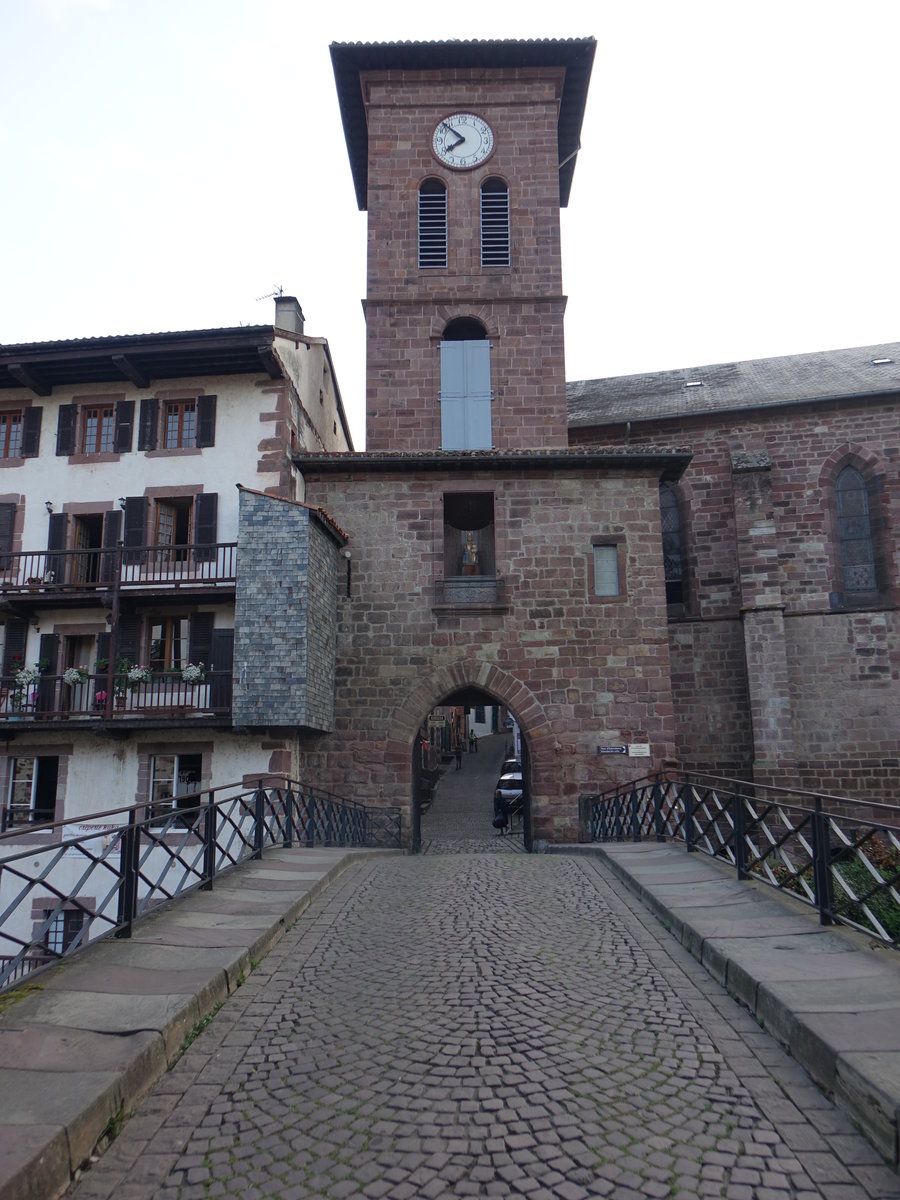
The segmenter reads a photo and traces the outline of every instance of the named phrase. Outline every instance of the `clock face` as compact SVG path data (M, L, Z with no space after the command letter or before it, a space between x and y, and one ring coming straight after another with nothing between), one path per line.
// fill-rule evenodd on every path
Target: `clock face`
M432 146L435 156L447 166L458 169L470 169L483 163L492 153L494 142L493 130L486 121L472 113L456 113L446 117L438 123L432 138Z

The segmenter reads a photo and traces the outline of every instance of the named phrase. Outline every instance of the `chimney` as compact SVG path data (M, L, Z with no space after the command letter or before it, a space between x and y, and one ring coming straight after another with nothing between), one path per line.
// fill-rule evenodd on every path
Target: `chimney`
M275 327L302 336L304 332L304 317L299 303L296 297L286 295L275 297Z

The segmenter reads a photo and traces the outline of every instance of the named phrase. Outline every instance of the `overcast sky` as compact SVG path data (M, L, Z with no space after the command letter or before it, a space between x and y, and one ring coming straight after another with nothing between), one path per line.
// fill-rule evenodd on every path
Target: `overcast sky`
M328 337L358 449L363 445L365 217L356 207L328 51L329 42L595 36L598 46L569 208L562 219L568 379L573 380L900 340L895 297L898 287L897 86L900 4L895 0L624 0L513 2L449 6L394 0L388 5L302 0L0 0L0 342L15 342L273 322L275 287L300 298L309 333Z

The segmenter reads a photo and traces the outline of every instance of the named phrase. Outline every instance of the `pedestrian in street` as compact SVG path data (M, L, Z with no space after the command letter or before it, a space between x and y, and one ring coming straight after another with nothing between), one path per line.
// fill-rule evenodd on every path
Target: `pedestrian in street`
M456 766L456 770L460 770L462 763L462 745L458 742L455 749Z
M469 751L477 753L478 749L478 740L474 730L470 730L469 735Z

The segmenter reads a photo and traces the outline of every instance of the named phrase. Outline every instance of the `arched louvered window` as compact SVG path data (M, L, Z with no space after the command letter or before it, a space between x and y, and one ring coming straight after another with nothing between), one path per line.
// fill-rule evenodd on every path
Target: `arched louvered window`
M685 598L683 549L681 521L677 494L671 486L662 483L659 490L666 596L667 606L683 606Z
M418 192L418 268L447 268L447 191L444 183L437 179L427 179L421 185Z
M486 180L481 187L481 261L483 267L508 267L510 263L510 220L509 191L505 182L501 179L493 177Z
M877 587L874 548L868 494L863 476L855 468L848 466L841 471L836 480L836 497L840 551L845 593L853 593L875 591Z

